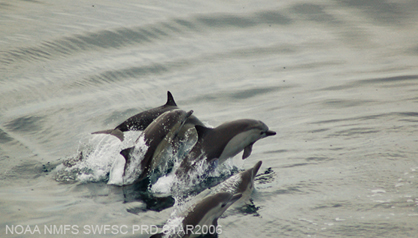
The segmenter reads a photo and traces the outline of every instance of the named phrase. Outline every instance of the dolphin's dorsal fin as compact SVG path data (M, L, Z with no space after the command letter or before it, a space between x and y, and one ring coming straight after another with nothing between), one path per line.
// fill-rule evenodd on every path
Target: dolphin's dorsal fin
M199 125L195 125L195 128L197 132L198 136L198 138L202 138L207 134L213 130L214 129L203 126Z
M165 105L166 106L177 106L177 104L176 104L172 95L170 91L167 91L167 101Z

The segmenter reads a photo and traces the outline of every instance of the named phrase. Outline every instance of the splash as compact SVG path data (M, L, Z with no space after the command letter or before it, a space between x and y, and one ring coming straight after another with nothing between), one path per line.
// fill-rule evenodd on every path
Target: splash
M99 134L97 135L89 135L81 140L77 152L69 158L65 159L61 165L57 166L57 171L54 179L59 182L107 182L109 179L109 174L113 166L117 166L115 160L120 167L120 159L124 157L120 156L120 151L125 148L132 146L140 134L140 132L129 132L125 134L125 140L122 142L113 136Z
M136 179L140 176L143 171L141 169L141 162L147 150L147 147L143 135L141 135L135 143L134 148L130 157L130 162L128 166L127 166L124 158L116 160L113 164L109 177L113 180L109 180L108 184L121 185L125 185L134 183ZM120 183L113 183L117 181Z
M176 172L180 167L181 161L177 159L174 163L173 170L168 174L159 178L157 181L150 186L150 192L158 196L172 196L178 199L196 194L205 189L221 182L233 174L238 170L233 161L232 160L228 160L222 164L218 165L217 163L210 164L203 160L199 161L194 168L196 169L189 171L186 177L177 177Z

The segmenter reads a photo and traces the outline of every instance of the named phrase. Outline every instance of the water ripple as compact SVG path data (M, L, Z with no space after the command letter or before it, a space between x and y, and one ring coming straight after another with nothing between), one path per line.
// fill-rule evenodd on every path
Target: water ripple
M264 95L270 92L273 92L286 89L288 88L292 88L289 86L278 86L274 87L270 87L258 88L254 88L243 90L241 90L237 92L232 92L230 93L230 97L237 99L245 99L257 96Z
M345 5L350 7L357 8L362 10L364 14L374 21L380 23L393 25L404 23L407 18L411 15L408 10L410 10L410 4L407 4L400 2L399 3L390 1L372 1L350 0L344 0L339 3Z
M26 132L37 131L41 129L42 127L41 123L44 118L43 117L31 116L25 116L13 120L9 122L5 125L9 130L17 132Z
M223 52L217 52L188 57L189 58L176 58L158 63L151 63L140 66L131 66L124 68L103 71L93 75L88 76L79 80L72 82L67 86L70 88L90 85L94 86L106 84L114 84L116 81L119 85L122 81L134 79L136 83L139 80L153 76L166 74L173 71L178 71L181 69L188 69L211 62L222 61L220 62L228 61L232 59L240 59L259 56L274 55L279 53L283 54L297 51L291 46L282 44L259 47L254 47L235 49ZM232 93L231 97L236 98L240 98L250 95L254 96L266 92L275 91L292 87L293 86L280 87L273 87L253 89L242 92Z
M347 118L335 119L312 122L309 124L321 124L342 122L351 121L358 121L373 120L378 118L387 117L400 117L401 119L405 119L405 117L417 117L418 113L414 112L389 112L391 113L386 113L371 115L355 117Z
M198 22L202 24L207 27L216 28L232 27L243 28L252 27L256 25L256 22L250 18L237 16L226 14L215 14L217 15L205 16L200 16L195 19Z
M5 51L0 58L1 63L6 66L22 61L27 62L53 60L51 59L92 51L96 51L113 49L117 49L134 45L142 45L175 38L177 36L181 36L197 34L214 31L219 29L238 28L247 28L261 25L265 26L275 24L285 25L293 23L290 18L276 11L269 10L267 11L260 11L245 15L235 15L227 13L211 14L200 14L183 18L176 18L161 22L129 28L124 28L108 29L91 32L86 32L43 42L36 46L25 46Z
M363 106L372 102L374 101L366 100L339 100L333 99L335 100L326 100L322 103L326 105L326 106L330 106L338 108L345 107Z
M328 138L338 137L340 136L344 136L348 137L355 138L355 136L365 134L377 133L381 131L374 128L351 128L346 130L341 130L329 135Z
M13 138L9 136L9 134L1 129L0 130L0 143L5 143L10 142L14 140Z
M405 82L411 82L416 81L418 84L418 75L400 75L402 76L383 77L379 78L363 79L347 83L344 85L342 85L327 87L320 90L327 90L331 91L336 90L345 90L350 88L361 87L365 85L376 85L383 86L387 85L391 87L395 86L394 83ZM404 85L399 85L402 86Z

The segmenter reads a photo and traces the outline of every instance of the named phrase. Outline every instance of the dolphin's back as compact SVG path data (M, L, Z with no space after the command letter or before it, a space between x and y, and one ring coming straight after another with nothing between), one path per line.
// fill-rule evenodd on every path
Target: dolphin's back
M115 128L123 132L125 131L134 130L140 130L140 131L144 130L157 118L162 114L167 111L173 110L178 108L171 93L168 90L167 95L167 103L159 107L153 108L137 114L129 118L120 124Z

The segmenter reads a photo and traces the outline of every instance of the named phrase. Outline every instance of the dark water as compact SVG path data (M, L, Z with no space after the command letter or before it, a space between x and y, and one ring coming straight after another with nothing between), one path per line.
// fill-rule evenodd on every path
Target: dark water
M276 136L259 141L254 146L252 155L243 162L238 155L232 162L242 168L250 168L259 160L263 161L262 172L270 167L274 172L268 182L256 181L254 199L258 214L232 213L218 221L223 228L222 237L418 237L418 52L417 1L251 1L228 3L217 1L148 2L144 1L41 1L0 1L0 237L45 237L45 227L71 225L70 230L58 232L58 237L89 237L101 235L87 234L84 225L126 225L128 234L105 234L110 237L148 237L131 231L134 225L162 225L170 215L171 210L142 212L137 215L128 212L116 189L103 183L76 182L67 184L55 181L56 166L91 140L90 132L114 127L130 116L165 102L166 91L170 90L181 108L191 111L206 124L216 126L226 121L244 118L260 119L277 132ZM30 227L33 234L7 234L6 226ZM38 225L41 235L33 231Z

